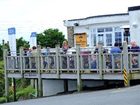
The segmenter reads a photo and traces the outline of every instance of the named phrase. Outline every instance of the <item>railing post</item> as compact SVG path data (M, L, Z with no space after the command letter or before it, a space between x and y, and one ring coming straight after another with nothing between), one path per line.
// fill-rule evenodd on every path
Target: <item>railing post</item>
M7 64L6 60L8 59L6 59L7 53L7 49L3 49L3 54L4 66L5 80L5 90L6 102L10 101L9 100L9 85L8 78L7 69L7 65L5 64Z
M80 70L80 45L76 45L76 50L77 64L77 89L79 93L82 89L82 84Z
M38 77L38 96L41 97L42 95L42 81L41 74L40 63L40 59L41 49L39 45L37 48L37 63Z
M57 77L60 78L59 69L59 47L60 49L59 45L56 45L56 65L57 73Z
M124 83L125 86L130 86L130 80L129 73L128 60L128 48L127 43L125 40L123 43L123 69ZM126 72L125 73L125 71L126 71Z
M98 47L99 53L99 74L101 79L103 79L103 52L102 45L100 43Z
M20 50L20 67L22 78L23 76L23 60L22 60L23 54L23 47L21 47ZM23 58L24 60L25 58L26 57ZM25 64L25 59L24 61Z
M13 100L16 101L17 101L16 96L16 79L14 78L12 78L13 82L12 81L13 85L12 84L13 92Z

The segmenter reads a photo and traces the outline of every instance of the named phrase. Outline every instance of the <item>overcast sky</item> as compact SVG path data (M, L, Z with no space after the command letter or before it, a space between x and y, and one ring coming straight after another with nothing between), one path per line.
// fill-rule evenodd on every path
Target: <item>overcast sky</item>
M127 13L128 7L140 5L140 0L0 0L0 43L2 39L8 39L8 36L7 29L11 27L15 27L17 32L16 33L16 37L18 38L22 36L23 36L24 39L29 40L31 32L35 32L40 33L38 32L43 32L43 30L50 28L57 28L65 34L66 34L66 28L63 24L63 20L67 20L71 19L82 18L92 16L108 14L123 13Z

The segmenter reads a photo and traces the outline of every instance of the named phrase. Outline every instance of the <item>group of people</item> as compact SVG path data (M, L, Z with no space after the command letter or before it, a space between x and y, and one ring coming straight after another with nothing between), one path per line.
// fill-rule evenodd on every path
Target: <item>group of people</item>
M117 42L113 44L115 45L111 48L110 53L107 57L108 57L107 60L109 61L106 61L106 65L108 68L112 68L113 64L115 66L113 67L119 69L121 65L121 56L120 52L121 54L123 50L122 51L122 47L121 49L119 45ZM138 66L138 54L139 56L138 52L140 52L140 48L137 44L136 41L133 40L133 42L132 40L130 44L132 45L129 47L128 48L128 52L132 52L131 56L132 56L131 58L132 68L137 68ZM91 67L94 69L98 68L97 67L97 59L96 55L94 55L92 61L91 60L92 64ZM95 54L99 52L98 45L97 46L95 49L94 54ZM108 53L109 52L105 49L102 49L103 54L104 53Z
M28 48L24 48L25 63L25 69L30 69L28 68L36 69L38 60L37 61L37 57L39 53L37 50L37 47L36 46L32 46L34 47L27 49ZM40 52L42 56L43 66L43 68L46 68L48 63L47 58L46 60L46 56L49 54L50 50L49 52L49 47L45 48L47 47L42 47ZM69 43L65 40L64 42L63 40L62 51L63 49L63 54L66 54L69 47L68 44ZM51 55L49 58L48 56L49 62L50 66L51 64L50 69L52 66L53 64L54 66L54 60ZM67 61L63 62L64 63L67 63L65 62ZM67 64L63 64L65 65Z
M107 61L106 64L109 68L112 68L112 66L114 63L114 67L116 68L120 68L121 63L120 58L121 60L121 54L118 54L122 52L122 50L119 45L118 43L114 43L114 46L111 48L109 57L109 64ZM135 41L131 41L131 47L128 47L128 51L130 52L134 52L132 54L132 67L134 68L138 67L138 54L133 54L139 52L140 52L140 48L136 43ZM39 55L38 54L37 48L34 46L33 45L32 49L25 50L25 52L26 56L30 56L31 60L31 64L32 68L36 68L36 66L37 60L35 56ZM91 58L91 68L93 69L97 69L97 63L98 61L97 62L98 57L97 59L97 53L98 55L99 51L98 45L97 45L94 51L94 53L92 57ZM48 52L48 48L42 48L41 50L41 54L44 55L43 62L44 68L45 68L48 62L47 61L46 59L45 61L45 56L47 56L49 51ZM70 48L68 44L68 41L65 40L63 43L62 48L63 54L67 54L68 49ZM62 61L62 68L66 69L67 67L67 61L68 57L67 56L63 56ZM25 57L25 61L26 67L24 68L29 68L29 57ZM104 53L108 53L108 50L104 48L103 49L102 48L103 52ZM83 62L86 66L86 62L87 63L85 59L89 59L88 58L84 56L85 58ZM69 59L70 60L72 61L73 60ZM113 63L111 62L115 62ZM74 63L73 64L74 66Z
M110 54L108 58L107 59L109 58L109 60L110 61L106 62L106 66L109 68L113 68L112 67L114 64L114 68L118 69L121 68L121 62L122 64L121 60L121 56L120 52L121 54L123 50L120 46L119 43L115 42L114 45L110 50ZM132 52L131 56L132 56L131 62L132 66L132 68L137 68L138 66L138 54L134 54L140 52L140 46L137 45L136 41L132 40L134 41L131 41L130 45L132 46L128 47L128 52ZM91 62L90 60L91 64L91 68L93 69L97 69L97 59L98 59L96 54L99 53L99 48L98 48L99 46L97 45L94 51L94 53L92 57L91 58ZM68 43L69 42L65 41L63 43L62 49L65 55L67 53L68 47L69 49ZM108 49L103 48L102 51L103 49L103 53L109 53ZM86 65L85 63L89 63L84 59L82 60L84 60L83 62L84 64L82 65ZM65 61L64 61L64 63L67 63ZM88 59L86 56L85 58ZM63 64L65 65L67 64L65 64Z
M38 55L37 49L34 45L31 49L27 49L27 48L24 49L25 63L25 69L26 69L30 68L30 64L33 70L34 69L36 68L36 61L37 61L35 57L36 56ZM31 58L31 62L30 60Z

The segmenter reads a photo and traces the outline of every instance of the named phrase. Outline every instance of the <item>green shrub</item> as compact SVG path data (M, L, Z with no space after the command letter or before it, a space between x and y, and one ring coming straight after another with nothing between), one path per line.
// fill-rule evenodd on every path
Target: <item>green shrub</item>
M4 61L1 61L0 59L0 69L4 70L3 69L4 67Z
M0 97L0 103L5 103L6 101L6 97Z
M32 86L28 86L27 88L22 89L18 91L16 95L17 95L17 100L22 99L26 99L31 98L32 95L35 94L35 90Z
M3 64L4 66L3 61L0 61L0 97L2 97L4 93L4 85L5 87L4 80L4 75Z

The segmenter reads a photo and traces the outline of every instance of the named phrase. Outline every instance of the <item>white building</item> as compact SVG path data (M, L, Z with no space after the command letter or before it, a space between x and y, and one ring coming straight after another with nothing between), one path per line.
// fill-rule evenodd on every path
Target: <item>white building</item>
M113 46L115 42L117 42L121 45L124 40L126 40L130 45L130 41L133 40L135 40L140 46L140 36L139 38L140 32L140 6L137 6L133 7L129 7L128 9L128 13L113 14L105 15L93 16L84 18L68 20L64 20L64 24L67 28L68 39L69 45L74 46L78 43L83 45L80 46L87 47L85 46L91 47L96 46L97 43L102 42L104 46L108 47Z

